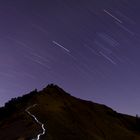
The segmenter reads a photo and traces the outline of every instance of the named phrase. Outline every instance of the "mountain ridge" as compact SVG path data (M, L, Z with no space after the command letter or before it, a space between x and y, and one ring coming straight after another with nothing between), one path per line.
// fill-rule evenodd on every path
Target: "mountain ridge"
M28 94L21 96L23 97L14 98L5 104L5 107L0 108L0 140L30 140L38 135L42 131L39 125L27 114L26 109L34 104L37 104L37 106L29 110L34 115L43 123L46 130L47 130L46 134L40 137L40 140L78 140L123 140L140 140L140 121L139 117L135 117L128 115L118 113L112 109L104 105L98 104L90 101L86 101L72 96L61 88L56 85L51 84L39 92L36 89Z

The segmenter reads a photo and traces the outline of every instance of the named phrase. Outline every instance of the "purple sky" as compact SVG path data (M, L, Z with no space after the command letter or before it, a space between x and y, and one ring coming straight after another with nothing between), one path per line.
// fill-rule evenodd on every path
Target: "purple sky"
M80 1L72 0L1 0L0 3L0 105L2 105L12 97L20 96L36 88L40 89L50 83L54 83L57 84L72 95L82 98L105 104L120 112L131 114L133 115L140 114L140 33L140 0L78 0Z

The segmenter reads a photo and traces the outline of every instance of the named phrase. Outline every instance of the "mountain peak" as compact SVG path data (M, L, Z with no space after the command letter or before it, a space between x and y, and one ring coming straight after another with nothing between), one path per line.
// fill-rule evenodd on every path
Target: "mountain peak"
M29 140L33 139L42 140L87 140L105 140L109 139L118 140L140 140L140 120L138 117L134 117L118 113L110 108L104 105L102 105L88 101L82 100L72 96L66 92L58 86L53 84L50 84L40 91L34 90L28 94L24 95L21 97L15 98L4 105L6 106L0 109L0 140Z
M59 95L63 94L67 95L65 94L69 95L70 95L70 94L66 92L61 88L57 85L53 84L48 84L43 90L42 92L46 92L48 94L61 94Z

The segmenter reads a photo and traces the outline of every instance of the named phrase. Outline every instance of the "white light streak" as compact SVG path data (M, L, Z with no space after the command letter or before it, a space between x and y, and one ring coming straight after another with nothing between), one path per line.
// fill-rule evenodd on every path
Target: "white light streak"
M136 34L130 30L126 27L121 24L120 24L116 22L117 25L127 32L133 36Z
M50 70L52 68L50 66L41 60L40 59L38 60L37 58L33 58L30 56L23 56L25 57L33 62L38 64L41 65L41 66L46 68Z
M44 135L46 131L46 130L43 123L40 122L36 117L36 116L30 113L29 109L33 108L38 104L35 104L29 107L25 110L32 118L34 118L35 121L40 125L41 125L42 131L43 132L39 133L35 139L31 139L34 140L40 140L40 136Z
M120 23L122 23L122 21L116 17L106 10L104 9L103 11L110 16Z
M63 49L69 53L70 53L70 50L69 50L55 41L52 41L53 43Z
M110 58L102 52L100 51L99 53L105 58L111 62L112 64L116 65L116 63Z

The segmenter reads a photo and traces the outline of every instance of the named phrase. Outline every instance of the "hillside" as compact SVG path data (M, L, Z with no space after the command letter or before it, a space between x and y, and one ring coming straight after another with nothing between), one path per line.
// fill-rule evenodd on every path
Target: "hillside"
M49 85L41 91L34 90L29 94L13 99L4 105L6 106L0 109L0 140L30 140L37 137L36 136L42 132L42 128L29 113L33 114L39 121L43 124L46 131L44 135L40 136L40 140L140 140L140 120L138 117L134 117L127 115L118 113L107 106L91 102L92 101L87 101L76 98L67 93L62 89L55 85Z

